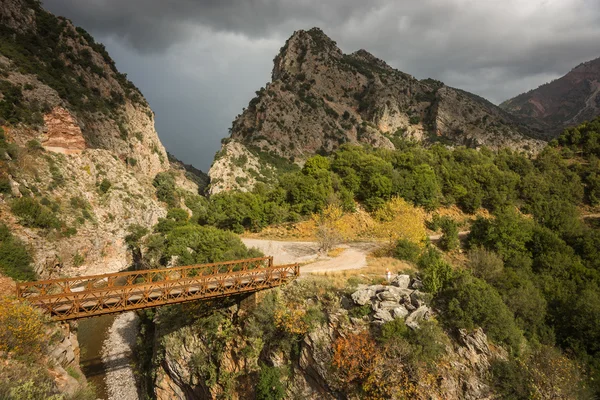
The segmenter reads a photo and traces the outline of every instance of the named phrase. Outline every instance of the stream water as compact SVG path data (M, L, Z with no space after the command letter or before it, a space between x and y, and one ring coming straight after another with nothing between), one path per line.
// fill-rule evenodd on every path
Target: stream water
M115 319L115 315L106 315L97 317L83 319L78 322L78 339L81 351L80 362L82 370L88 381L93 384L96 389L97 399L108 400L108 395L107 388L105 379L106 371L102 362L102 347L107 335L108 330L112 325Z

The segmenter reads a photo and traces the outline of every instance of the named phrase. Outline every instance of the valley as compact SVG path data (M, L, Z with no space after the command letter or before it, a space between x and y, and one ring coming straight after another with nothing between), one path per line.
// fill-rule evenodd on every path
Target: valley
M140 91L118 68L104 46L70 20L50 13L36 0L2 0L0 11L0 398L19 400L191 399L594 399L600 394L600 128L598 59L581 64L561 78L496 105L479 96L434 79L417 79L363 49L347 53L320 28L295 30L274 55L270 79L232 121L230 132L216 132L223 140L207 174L167 153L156 128L154 112ZM51 299L66 296L60 312L137 304L143 299L163 302L114 315L59 322L29 300L16 297L15 283L113 273L129 273L131 287L106 295L121 283L102 278L84 290L93 298L78 302L84 284L63 282ZM195 266L272 256L276 265L300 263L300 271L250 268L235 264L228 273L215 269L208 284ZM203 299L167 305L184 292ZM223 292L202 298L208 289Z

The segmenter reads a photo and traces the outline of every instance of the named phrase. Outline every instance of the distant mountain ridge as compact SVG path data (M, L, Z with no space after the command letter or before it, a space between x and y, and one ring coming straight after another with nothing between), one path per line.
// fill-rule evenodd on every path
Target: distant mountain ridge
M318 28L297 31L288 39L275 58L271 82L256 92L256 96L233 122L230 138L226 139L210 171L212 194L224 190L249 188L257 181L268 179L271 165L261 164L262 153L301 164L303 160L317 153L329 153L345 143L364 143L377 147L393 148L394 138L402 137L430 143L439 141L449 144L476 147L484 145L494 148L507 147L518 149L533 150L541 146L541 142L532 138L534 133L513 116L479 96L447 86L433 79L419 80L390 66L363 49L347 55L341 52L337 44ZM251 159L251 164L242 162ZM243 170L252 167L250 172Z
M540 133L547 139L555 138L564 128L576 125L600 115L600 57L579 65L562 77L539 87L526 93L521 94L500 104L500 107L516 116L522 123L527 124Z

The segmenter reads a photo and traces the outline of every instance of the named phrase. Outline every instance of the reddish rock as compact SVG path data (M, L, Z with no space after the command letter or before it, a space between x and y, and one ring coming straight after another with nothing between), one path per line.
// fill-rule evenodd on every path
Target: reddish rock
M68 110L61 107L56 107L49 113L44 115L44 119L47 129L45 139L42 144L46 150L65 154L77 154L84 150L86 146L81 130L79 126Z

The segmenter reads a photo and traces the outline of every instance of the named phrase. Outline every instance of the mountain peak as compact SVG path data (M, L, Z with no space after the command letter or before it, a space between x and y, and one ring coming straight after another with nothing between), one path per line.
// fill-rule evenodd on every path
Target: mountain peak
M287 75L295 75L313 64L323 62L329 58L340 58L342 54L335 41L330 38L318 27L314 27L308 30L301 30L295 31L280 50L279 54L274 58L273 80L281 78Z
M504 102L500 106L525 122L543 132L550 138L557 136L564 128L576 125L600 115L600 57L580 64L574 68L563 77L542 85L535 89Z

